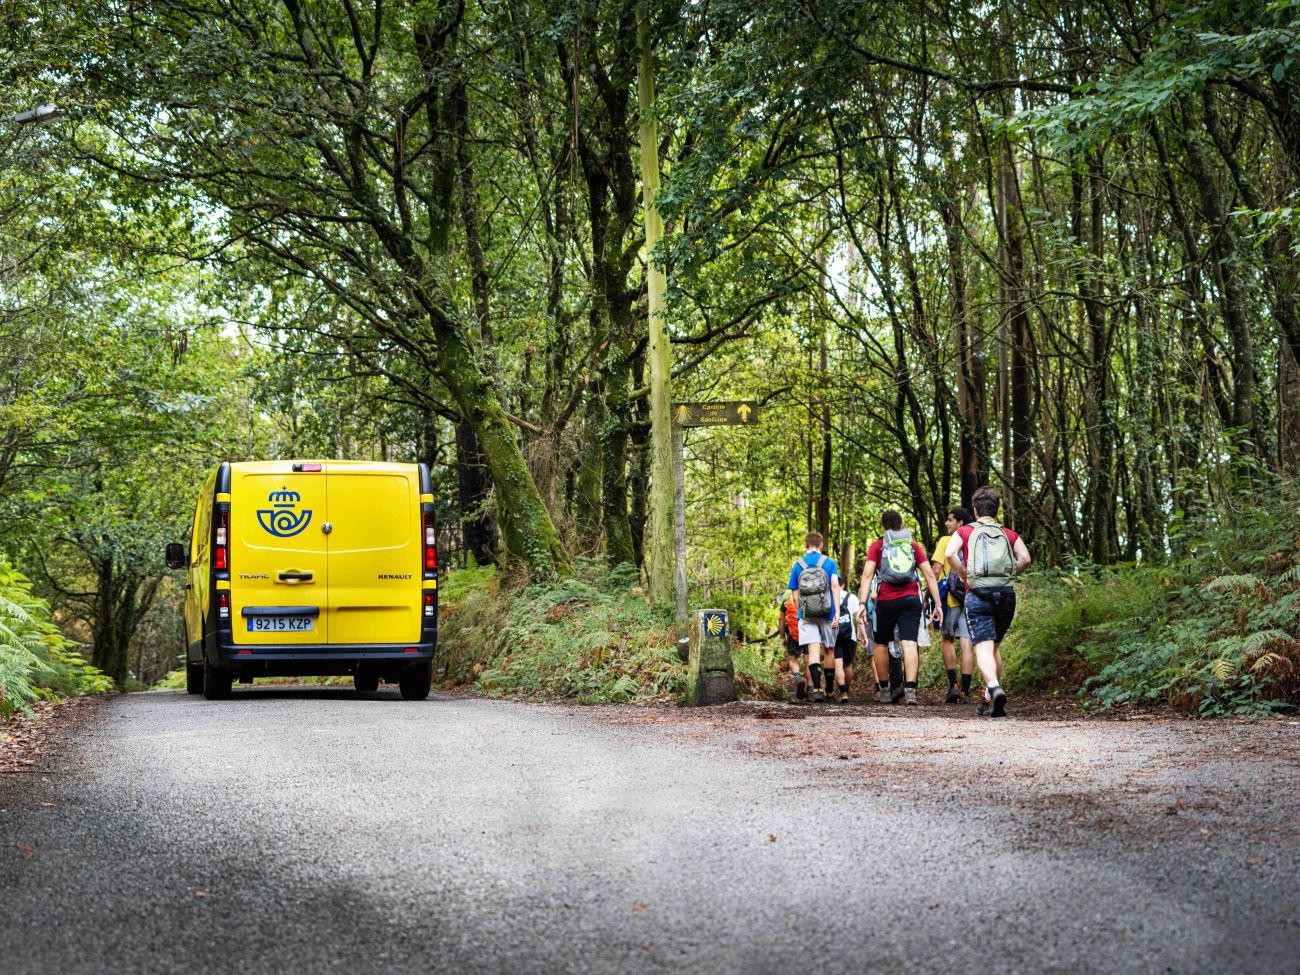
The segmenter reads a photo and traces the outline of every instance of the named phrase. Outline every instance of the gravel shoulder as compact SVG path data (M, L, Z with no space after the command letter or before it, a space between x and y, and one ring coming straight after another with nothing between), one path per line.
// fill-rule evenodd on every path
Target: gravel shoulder
M712 709L584 708L437 695L421 705L326 688L251 688L222 703L167 692L108 700L45 774L0 775L0 949L12 973L177 971L764 972L949 971L971 965L1013 971L1295 971L1300 951L1300 811L1294 802L1300 750L1297 722L983 720L942 708L802 707L747 703Z

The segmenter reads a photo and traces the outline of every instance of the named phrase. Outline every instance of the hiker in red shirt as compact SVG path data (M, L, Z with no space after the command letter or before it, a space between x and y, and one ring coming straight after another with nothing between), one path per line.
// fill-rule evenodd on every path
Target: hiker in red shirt
M979 714L989 713L996 718L1005 715L1007 696L1000 684L1002 665L1000 645L1011 625L1016 607L1015 580L1031 562L1030 554L1017 533L1000 525L996 517L1000 504L1000 495L996 488L986 485L976 490L971 500L977 520L956 530L946 552L948 564L968 588L963 609L974 646L975 657L985 683L985 696Z
M880 522L885 533L871 545L868 551L858 598L865 607L873 576L879 572L880 583L877 595L874 637L877 657L887 655L889 642L897 637L902 647L904 670L903 687L882 687L878 680L876 701L896 703L901 697L909 705L915 705L919 665L917 643L922 611L921 594L915 571L921 570L934 607L933 620L937 626L942 618L937 582L924 550L903 527L902 516L898 511L886 510ZM859 618L865 618L865 612L859 611ZM877 674L883 666L877 665Z

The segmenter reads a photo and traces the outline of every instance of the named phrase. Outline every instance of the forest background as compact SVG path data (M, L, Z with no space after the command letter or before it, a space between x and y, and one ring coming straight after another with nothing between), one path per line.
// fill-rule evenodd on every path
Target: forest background
M768 637L788 568L810 527L823 532L853 583L883 507L896 507L928 548L948 511L984 482L998 484L1043 573L1026 602L1025 675L1085 681L1103 703L1165 697L1208 712L1276 710L1300 664L1295 477L1300 459L1300 199L1300 32L1296 2L795 2L257 0L15 1L0 11L0 113L56 105L57 119L0 121L0 546L4 556L2 703L51 687L148 686L176 667L180 582L162 568L162 543L185 535L198 483L220 459L294 456L424 460L435 473L444 564L468 569L449 585L447 678L616 699L675 688L667 591L665 365L673 401L759 400L753 426L687 431L685 472L692 602L730 606L741 639ZM544 636L510 600L527 591L531 607L586 606L566 639ZM743 666L757 686L771 683L774 642ZM510 659L531 641L547 644L524 677ZM515 616L508 640L480 620Z

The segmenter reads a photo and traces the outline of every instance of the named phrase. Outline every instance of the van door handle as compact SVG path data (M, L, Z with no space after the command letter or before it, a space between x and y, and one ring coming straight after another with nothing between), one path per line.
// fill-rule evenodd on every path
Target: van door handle
M287 582L308 582L313 580L313 572L282 571L278 573L278 581Z

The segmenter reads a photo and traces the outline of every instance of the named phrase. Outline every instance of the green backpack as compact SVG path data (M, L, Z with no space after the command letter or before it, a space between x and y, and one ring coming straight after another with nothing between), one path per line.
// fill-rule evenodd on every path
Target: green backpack
M894 531L886 530L882 538L882 552L878 573L882 582L897 586L904 585L914 581L914 573L917 567L912 538L909 530Z
M967 569L967 579L971 590L976 591L1008 587L1014 584L1016 576L1016 561L1011 541L1000 524L975 522L967 543L969 558Z

